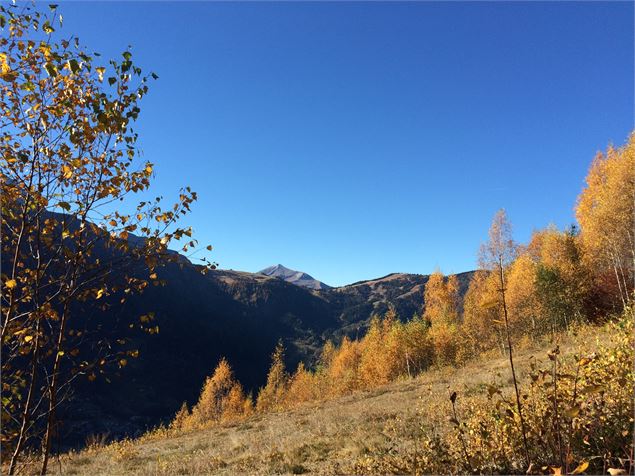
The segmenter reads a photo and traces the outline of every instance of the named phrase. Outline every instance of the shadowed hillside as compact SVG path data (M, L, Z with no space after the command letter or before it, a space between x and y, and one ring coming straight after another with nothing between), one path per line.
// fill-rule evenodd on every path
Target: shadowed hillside
M150 286L142 295L132 297L125 305L97 318L106 328L113 319L119 322L129 322L150 311L155 313L154 321L160 330L157 334L134 333L131 345L139 350L139 358L130 360L126 368L117 374L108 376L111 383L99 378L95 382L82 381L77 383L72 412L66 416L62 432L67 442L83 443L87 435L105 433L112 436L135 435L154 425L171 417L183 401L194 403L198 397L202 383L222 356L231 361L238 377L248 390L254 391L264 383L269 364L269 358L277 342L281 339L287 349L286 364L293 369L301 361L312 366L325 340L362 335L367 329L372 315L383 313L392 306L403 320L421 313L424 305L423 290L428 277L424 275L396 274L337 288L313 290L260 274L236 271L214 270L204 275L185 259L179 264L171 264L158 270L158 279L166 282L164 286ZM459 277L464 293L471 273L462 273Z

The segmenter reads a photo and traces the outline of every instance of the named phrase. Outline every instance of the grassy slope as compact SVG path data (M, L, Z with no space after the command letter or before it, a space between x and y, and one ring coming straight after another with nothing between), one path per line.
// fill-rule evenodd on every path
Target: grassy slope
M396 431L403 436L399 444L412 445L409 435L422 422L419 410L426 410L425 424L445 428L450 410L448 387L459 392L458 406L460 410L461 394L485 391L485 384L494 380L509 390L511 382L507 358L497 354L490 357L486 356L459 369L447 368L433 370L413 379L399 381L372 391L358 393L326 402L310 404L279 413L256 416L237 424L163 438L146 437L136 441L119 443L62 456L51 469L56 473L86 475L105 474L216 474L257 473L261 474L303 472L326 473L350 472L350 465L359 457L369 452L385 449L390 435L394 437ZM578 350L593 351L599 341L606 341L604 328L585 327L575 335L562 336L560 346L564 356L571 355ZM531 357L545 361L549 343L542 343L517 352L517 363L521 375L526 372Z

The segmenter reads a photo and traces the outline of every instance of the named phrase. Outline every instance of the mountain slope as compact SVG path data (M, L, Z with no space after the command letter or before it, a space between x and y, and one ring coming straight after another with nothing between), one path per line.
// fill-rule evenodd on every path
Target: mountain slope
M409 455L417 450L414 438L421 435L422 428L435 428L437 432L452 431L451 414L448 386L459 393L459 411L467 411L462 405L466 395L479 393L487 396L487 385L496 380L501 392L508 394L513 391L511 380L499 378L509 374L508 358L501 355L473 361L461 368L447 367L426 372L415 378L397 381L371 391L360 392L324 402L313 402L285 411L253 416L245 421L183 434L150 436L134 441L81 453L61 456L62 474L92 475L104 472L133 474L278 474L283 473L352 474L354 461L372 456L392 454L399 451ZM610 330L588 326L581 329L579 336L563 335L560 344L561 358L565 359L578 351L582 343L586 352L594 351L598 341L610 342ZM519 351L516 356L518 371L527 378L531 363L537 359L545 359L552 345L547 342ZM396 469L397 474L407 472Z
M311 366L327 338L338 341L344 334L354 338L364 332L373 314L381 314L393 306L403 320L423 310L423 288L428 276L399 274L337 288L311 289L263 274L218 270L203 275L197 267L184 258L157 270L158 280L165 280L166 286L149 286L143 294L131 297L124 305L119 305L117 294L110 296L113 306L105 312L91 308L82 309L81 317L90 324L96 338L106 333L131 337L131 348L139 349L139 358L130 359L124 370L108 370L93 382L82 379L76 381L68 411L59 410L64 424L60 430L61 442L80 446L90 434L109 434L113 437L139 434L149 427L171 418L184 400L191 404L197 400L202 384L222 356L231 362L237 376L249 391L255 391L264 384L272 351L280 339L286 347L286 364L293 370L301 360ZM160 333L153 335L128 330L128 324L153 311Z
M293 284L310 289L317 290L329 289L331 287L324 283L315 279L311 276L303 272L290 269L280 264L278 264L264 269L258 272L259 274L263 274L267 276L276 277Z

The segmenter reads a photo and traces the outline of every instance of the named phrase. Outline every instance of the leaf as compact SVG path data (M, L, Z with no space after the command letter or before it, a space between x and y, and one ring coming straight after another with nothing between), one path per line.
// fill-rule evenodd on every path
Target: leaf
M580 407L577 405L568 409L564 412L567 417L572 418L576 417L580 412Z
M106 289L102 288L98 290L96 295L96 299L100 299L104 294L105 290Z
M557 476L561 476L562 474L562 467L554 467L550 466L549 468L552 472L553 475Z
M70 207L71 208L69 203L64 201L62 201L58 203L58 206L63 209L67 211L70 211Z
M213 250L212 249L212 245L209 245L205 248L209 251Z
M17 283L15 279L10 279L5 282L5 286L9 289L13 289L17 284Z
M65 179L69 179L72 177L73 173L72 169L68 166L67 165L63 165L62 167L63 177Z
M119 360L119 366L121 367L125 367L127 364L127 360L122 358L122 359Z
M74 59L70 59L67 64L72 73L76 74L78 70L79 72L80 67L78 62Z
M573 470L571 474L581 474L588 468L589 464L589 462L585 461L583 461Z
M29 335L28 335L24 337L24 341L27 343L31 341L33 338L33 336Z

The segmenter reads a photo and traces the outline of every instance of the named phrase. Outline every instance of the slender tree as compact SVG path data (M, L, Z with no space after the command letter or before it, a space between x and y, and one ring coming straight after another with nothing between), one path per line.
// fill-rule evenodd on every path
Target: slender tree
M56 32L63 22L54 5L44 12L31 5L0 6L0 151L0 173L2 217L2 307L0 329L2 352L2 453L11 454L8 472L13 475L26 445L39 446L42 454L41 473L46 474L53 436L57 430L57 411L76 378L96 379L110 367L124 368L128 358L139 355L118 333L96 337L93 316L125 301L131 294L142 291L149 283L161 283L156 274L157 267L175 258L168 250L177 240L186 239L181 251L195 246L190 229L177 226L180 219L188 212L197 195L188 188L181 190L178 202L164 209L161 197L132 203L135 194L148 191L154 172L154 164L140 159L136 133L133 126L140 113L139 103L148 91L148 82L157 75L146 75L133 63L130 51L104 65L75 38L59 39ZM149 312L135 326L155 333L158 329Z
M506 285L505 272L517 256L517 247L512 238L511 224L508 219L505 210L501 209L496 213L489 231L489 240L481 247L479 260L481 268L496 274L498 278L500 303L503 313L509 360L513 380L518 413L520 422L526 463L529 468L530 461L526 430L516 372L514 366L513 349L506 298Z

